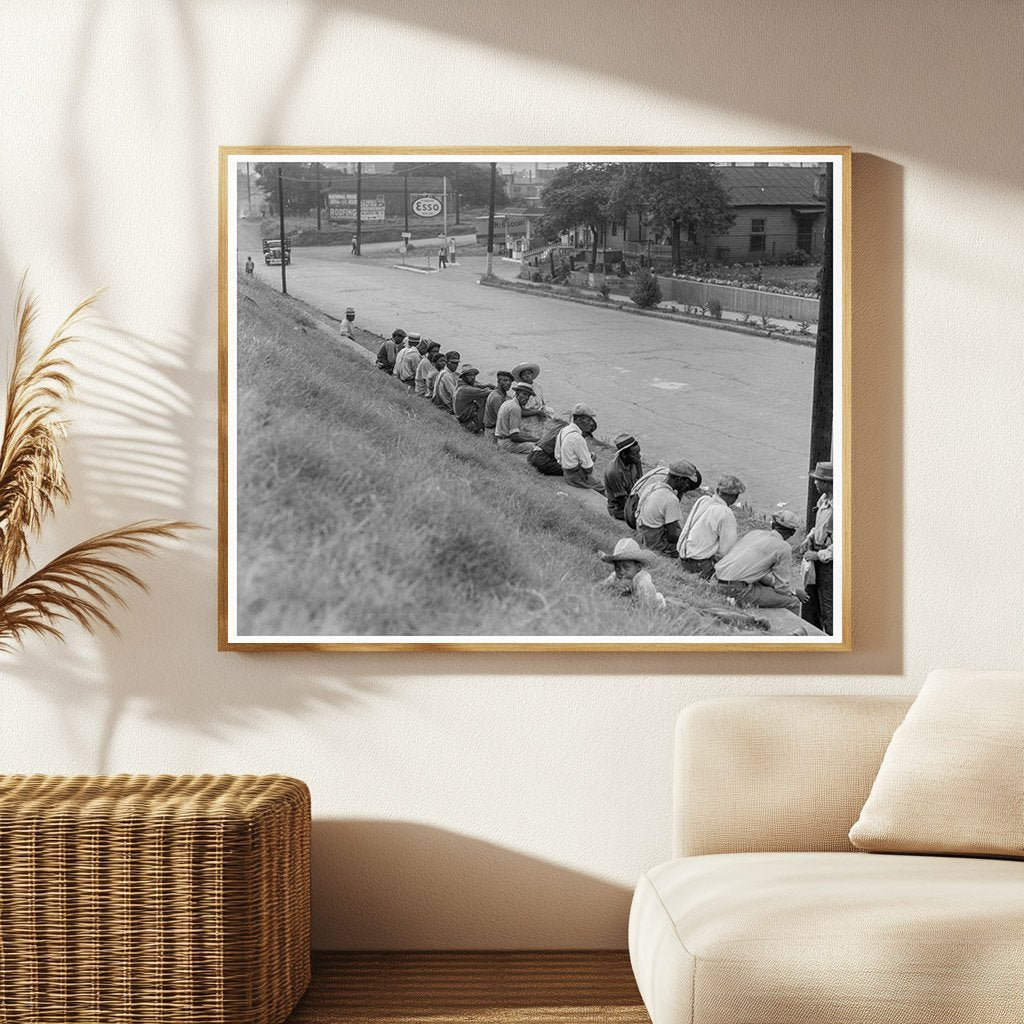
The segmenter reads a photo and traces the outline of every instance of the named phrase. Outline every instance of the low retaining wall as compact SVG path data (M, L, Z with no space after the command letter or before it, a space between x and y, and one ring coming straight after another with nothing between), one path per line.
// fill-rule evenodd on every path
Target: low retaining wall
M704 306L712 299L717 299L725 310L761 316L773 317L798 322L817 322L819 314L819 299L732 286L719 285L679 278L658 276L663 300L691 306ZM590 276L585 272L570 273L570 282L577 287L587 287ZM610 276L608 280L615 291L624 291L624 281ZM594 283L599 285L603 276L593 275Z

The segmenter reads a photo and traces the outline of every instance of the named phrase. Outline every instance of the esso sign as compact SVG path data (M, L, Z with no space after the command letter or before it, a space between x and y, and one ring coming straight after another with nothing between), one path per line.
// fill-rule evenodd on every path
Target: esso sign
M441 201L435 197L431 196L425 196L416 199L412 204L412 210L418 217L427 218L435 217L441 214L443 209Z

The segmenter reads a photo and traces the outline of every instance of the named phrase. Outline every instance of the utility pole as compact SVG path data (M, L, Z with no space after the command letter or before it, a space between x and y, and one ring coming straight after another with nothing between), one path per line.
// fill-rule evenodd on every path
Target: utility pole
M357 166L356 195L356 242L354 255L361 256L361 230L362 226L361 209L361 188L362 166L361 161Z
M251 165L247 161L246 166L247 196L248 204L248 215L250 219L252 216L251 184Z
M280 227L281 262L281 285L283 294L287 294L286 271L286 265L287 253L285 231L285 216L284 209L283 188L282 165L279 164L278 169L279 217Z
M407 234L409 231L409 202L408 191L409 177L407 171L404 175L404 230Z
M320 162L315 163L316 183L316 200L317 222L317 232L321 232L321 211L322 199L320 185Z
M485 277L491 277L493 273L493 252L496 182L496 163L492 162L491 166L489 207L488 220L488 233L486 267Z
M459 186L459 164L455 164L454 183L455 217L454 223L457 227L460 223L460 209Z
M443 236L446 244L447 236L447 177L445 174L443 177Z
M814 364L809 469L813 471L818 461L832 461L833 381L833 289L832 285L833 263L833 166L828 162L826 170L825 212L818 323ZM805 522L810 525L814 515L818 497L813 481L809 479Z

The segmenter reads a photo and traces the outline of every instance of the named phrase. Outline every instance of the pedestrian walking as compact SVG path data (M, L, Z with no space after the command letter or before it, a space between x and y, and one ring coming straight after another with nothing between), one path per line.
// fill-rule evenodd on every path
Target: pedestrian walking
M597 426L596 415L590 406L578 402L572 409L572 421L560 430L555 441L554 456L561 466L565 481L568 485L583 489L589 489L604 493L604 484L593 476L594 460L585 437L594 435Z
M731 550L737 540L737 522L732 509L739 497L747 489L740 479L733 475L723 475L719 481L714 495L706 494L698 497L691 509L682 530L677 546L681 565L684 570L707 580L711 579L716 562Z
M751 530L740 538L728 553L714 566L714 581L719 590L742 607L783 608L799 616L802 601L808 600L805 591L796 591L791 583L792 551L789 541L800 525L798 517L788 509L781 509L772 515L770 530Z
M244 267L246 276L253 276L254 272L254 263L251 256L247 256L246 261Z
M605 492L610 516L619 520L624 520L624 508L626 499L631 489L643 474L640 445L633 435L623 432L615 438L616 455L604 475Z
M803 581L809 598L803 609L803 618L830 636L833 631L833 599L834 575L833 552L833 462L818 462L810 475L819 496L811 529L799 549L803 557Z
M639 493L636 515L637 540L641 546L657 552L675 557L683 517L679 499L681 495L699 487L701 482L701 475L693 464L683 459L670 464L664 477L655 472L645 488L643 478L635 485L642 488Z
M351 255L358 255L358 240L356 235L353 235L351 241Z
M633 538L624 538L617 541L612 553L598 552L602 561L613 565L613 571L601 584L605 586L613 586L619 583L624 584L621 595L631 597L635 603L648 610L665 610L666 601L663 595L657 591L648 567L652 557L651 553L642 549Z
M447 353L445 367L441 372L436 382L433 394L433 403L450 414L454 414L453 400L455 391L458 385L457 371L461 360L461 354L457 351L452 350Z
M499 409L495 429L496 444L503 450L515 454L528 454L532 451L537 439L523 431L523 423L522 408L533 394L533 388L527 384L519 382L512 385L513 397L506 400Z

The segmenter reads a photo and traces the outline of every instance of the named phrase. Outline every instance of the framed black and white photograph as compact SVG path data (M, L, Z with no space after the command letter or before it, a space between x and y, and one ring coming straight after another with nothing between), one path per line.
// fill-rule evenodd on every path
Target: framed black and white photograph
M850 153L848 148L381 150L224 147L220 167L220 645L222 649L465 649L843 651L851 647L849 549Z

